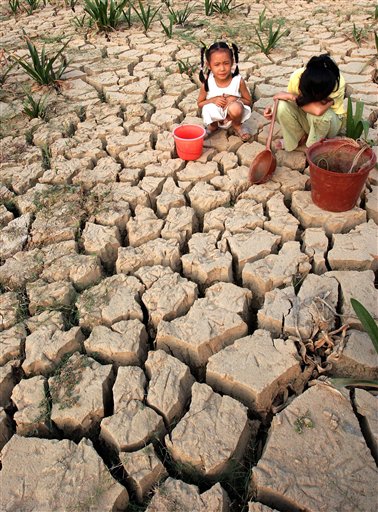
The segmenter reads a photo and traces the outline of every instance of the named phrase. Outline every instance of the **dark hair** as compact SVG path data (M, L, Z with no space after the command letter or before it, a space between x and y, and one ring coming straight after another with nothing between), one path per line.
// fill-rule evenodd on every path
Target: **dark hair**
M206 78L204 72L204 57L208 63L211 59L211 55L217 51L228 51L231 59L236 62L236 67L232 75L233 77L239 75L239 69L238 65L239 59L239 51L237 46L233 42L231 48L224 42L220 41L213 44L207 49L205 45L201 49L201 70L199 74L199 78L202 83L204 83L205 91L208 92L208 84L209 72L208 72Z
M297 105L301 107L313 102L321 101L329 97L331 93L339 88L340 78L340 73L338 67L328 54L324 54L312 57L307 64L300 78L299 85L299 95L296 101Z

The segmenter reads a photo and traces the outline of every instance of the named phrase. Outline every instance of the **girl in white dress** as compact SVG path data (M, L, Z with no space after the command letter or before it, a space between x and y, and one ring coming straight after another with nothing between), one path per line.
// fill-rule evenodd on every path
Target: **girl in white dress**
M208 136L219 128L227 129L231 126L244 142L252 137L243 124L251 115L251 96L245 82L239 74L238 63L238 49L234 43L231 48L224 42L216 42L207 49L204 46L201 50L201 70L199 78L202 83L197 103L202 110L202 115ZM204 63L204 56L206 60L206 65L209 71L206 78L203 71ZM235 60L236 66L234 72L231 71Z

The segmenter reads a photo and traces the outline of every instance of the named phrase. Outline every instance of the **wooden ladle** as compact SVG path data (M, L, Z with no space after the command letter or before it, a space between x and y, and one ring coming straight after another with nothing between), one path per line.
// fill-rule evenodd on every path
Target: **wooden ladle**
M249 182L252 184L260 184L264 183L270 179L276 168L276 159L271 150L271 145L276 114L277 112L278 100L275 100L273 110L270 128L266 145L266 149L258 154L252 162L249 169Z

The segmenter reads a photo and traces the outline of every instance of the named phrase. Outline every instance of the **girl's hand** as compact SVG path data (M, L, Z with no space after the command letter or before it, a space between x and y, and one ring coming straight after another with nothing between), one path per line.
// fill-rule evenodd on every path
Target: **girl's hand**
M222 96L217 96L213 98L212 97L212 102L219 107L223 108L225 107L227 103L226 102L226 98Z
M225 97L226 101L226 106L227 106L231 103L241 98L239 98L239 97L231 95Z
M273 113L273 110L271 106L265 108L263 114L266 119L270 121L271 121Z

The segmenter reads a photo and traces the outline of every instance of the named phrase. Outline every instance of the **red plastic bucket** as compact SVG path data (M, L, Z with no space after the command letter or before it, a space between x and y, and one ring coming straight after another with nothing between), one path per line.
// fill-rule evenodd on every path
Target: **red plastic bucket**
M174 129L173 134L176 146L177 153L180 158L184 160L196 160L201 156L203 148L204 138L206 132L203 127L196 125L188 125L190 124L180 126Z
M313 202L323 210L334 212L342 212L352 209L356 204L366 181L369 173L376 163L376 156L370 147L366 148L359 158L357 164L354 168L355 172L348 173L355 157L361 148L353 140L340 138L334 138L320 141L310 146L306 151L310 169L311 194Z

